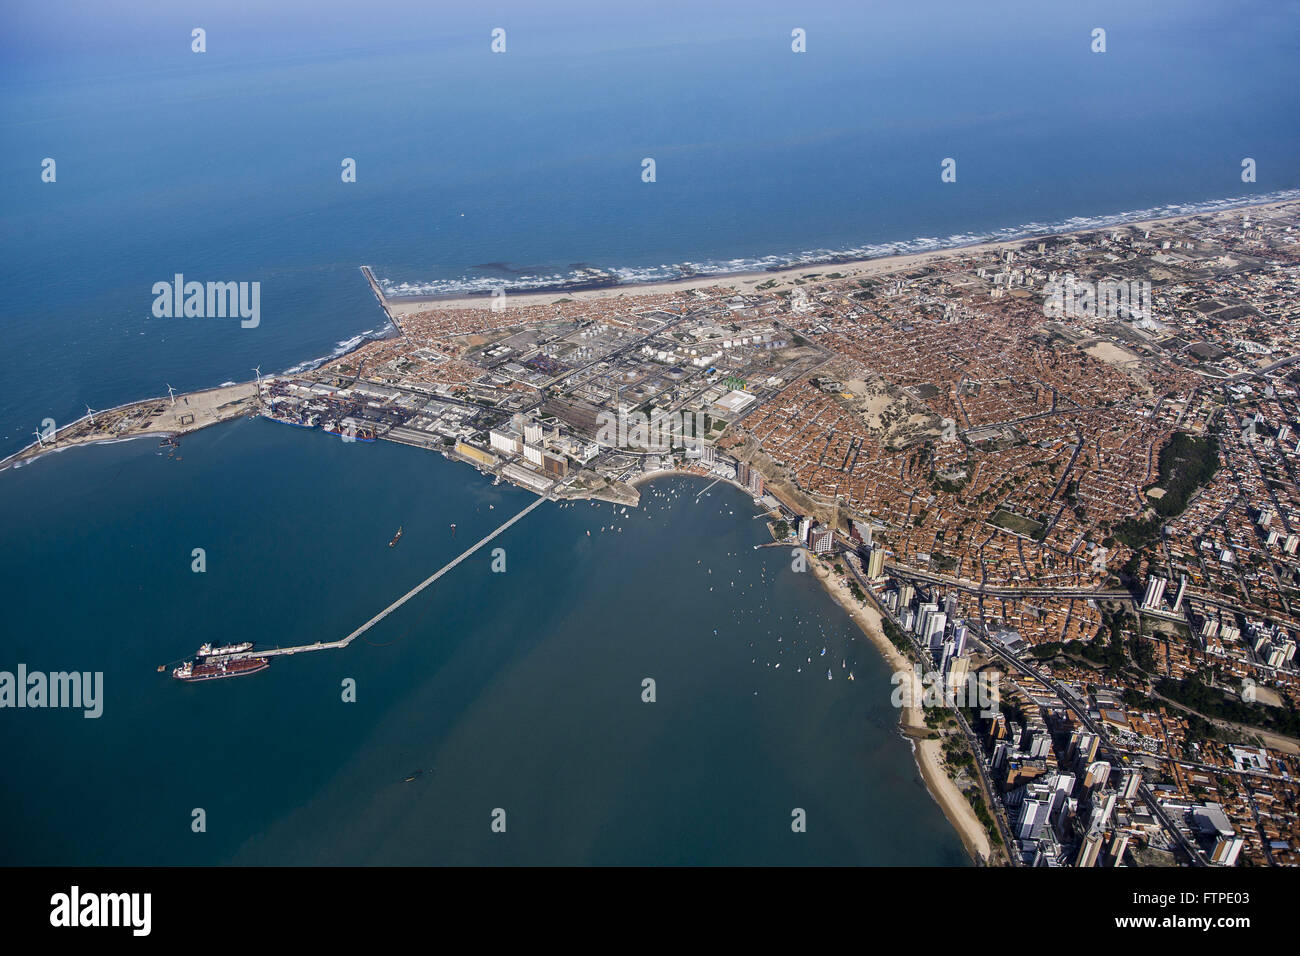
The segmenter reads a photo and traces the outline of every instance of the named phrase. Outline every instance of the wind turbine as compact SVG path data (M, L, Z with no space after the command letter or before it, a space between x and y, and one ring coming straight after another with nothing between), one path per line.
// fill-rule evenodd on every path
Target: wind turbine
M86 407L88 415L92 423L92 426L96 424L93 410L87 403Z
M255 373L259 394L261 390L260 371L260 365L253 369Z
M174 406L174 389L167 383L167 388L171 402L171 405Z
M42 432L38 429L34 431L34 433L38 440L38 444L43 448L44 446Z

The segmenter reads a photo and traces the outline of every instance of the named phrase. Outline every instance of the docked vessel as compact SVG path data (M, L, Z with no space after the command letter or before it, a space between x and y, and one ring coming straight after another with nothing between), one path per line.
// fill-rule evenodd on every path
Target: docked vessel
M403 531L400 525L395 534L389 543L389 548L395 547L402 536Z
M254 647L253 642L239 642L241 643L215 646L210 643L204 643L196 652L196 657L214 657L249 651Z
M212 661L202 660L192 662L188 661L173 670L173 678L184 681L199 681L249 675L260 671L269 667L270 659L263 657L229 659L223 658Z
M363 426L354 426L350 427L330 421L322 427L324 432L341 438L346 441L353 441L371 443L375 442L375 433L370 429Z
M308 415L302 420L295 420L291 418L267 412L263 412L263 416L271 421L296 427L308 429L312 429L316 427L316 421L314 416Z

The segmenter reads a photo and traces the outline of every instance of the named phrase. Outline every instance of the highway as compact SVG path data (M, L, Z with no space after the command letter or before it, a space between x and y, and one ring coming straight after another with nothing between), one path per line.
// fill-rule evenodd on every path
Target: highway
M1095 723L1073 694L1063 688L1036 668L997 646L996 642L984 640L979 643L1007 663L1032 676L1054 692L1058 697L1089 731L1097 735L1102 743L1101 751L1115 767L1127 766L1127 759L1115 749L1103 727ZM1140 783L1137 791L1152 813L1188 856L1194 866L1208 866L1207 862L1199 849L1186 838L1159 804L1145 783Z
M1096 734L1101 742L1104 755L1117 767L1127 766L1127 759L1116 750L1104 728L1094 722L1076 697L1030 664L1000 647L997 642L984 639L977 643L1007 664L1031 676L1053 691L1065 705L1089 731ZM1157 801L1148 787L1143 782L1139 786L1138 793L1156 818L1187 855L1194 866L1208 866L1207 862L1200 850L1184 836ZM1014 593L1025 595L1038 591L1057 595L1074 592L1078 596L1103 597L1132 600L1132 596L1127 592L1110 592L1040 589L1010 589ZM907 574L923 580L930 579L935 583L943 583L978 593L993 594L1002 589L986 589L975 586L963 586L923 572L915 573L908 570ZM982 761L983 749L975 740L974 751L978 758L976 763L989 794L996 794L989 783ZM1014 846L1003 831L1009 857L1016 857ZM865 591L874 598L873 592L853 569ZM1000 812L997 817L1000 832L1005 828ZM963 730L973 739L973 733L962 720ZM994 810L1002 810L1001 801L994 798ZM883 614L887 614L885 608L878 606ZM845 561L846 565L853 568L852 563Z
M973 764L979 775L984 802L992 816L1006 852L1006 856L1012 866L1022 865L1005 811L1005 807L991 779L982 745L960 708L954 708L953 712L975 759ZM844 564L854 576L863 592L867 595L884 619L891 621L916 646L912 636L876 598L875 594L855 563L846 559ZM843 542L838 541L842 549L853 550Z

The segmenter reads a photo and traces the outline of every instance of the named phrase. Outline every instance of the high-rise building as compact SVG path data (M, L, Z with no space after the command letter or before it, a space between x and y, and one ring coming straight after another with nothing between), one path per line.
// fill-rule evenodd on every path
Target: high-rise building
M1094 761L1100 740L1097 735L1081 730L1074 730L1071 735L1070 743L1067 752L1067 761L1072 762L1077 760L1086 765Z
M969 673L970 658L958 656L953 653L953 647L951 642L945 642L944 647L945 651L941 666L941 671L949 687L955 690L966 686ZM970 699L970 694L967 694L966 706L975 706L980 701Z
M1094 761L1087 764L1084 779L1084 787L1102 787L1108 782L1111 766L1110 762L1102 761Z
M921 635L923 640L931 650L936 650L942 644L947 620L947 616L944 612L935 610L928 618Z
M920 636L926 636L928 623L931 616L938 613L938 604L931 602L927 602L918 606L915 627L915 633Z
M562 478L566 476L568 472L568 462L567 458L546 451L542 456L542 464L543 472L549 476L557 478Z
M879 547L872 547L867 563L867 578L870 580L878 580L884 576L884 565L885 553L883 548Z
M1108 853L1109 853L1110 863L1112 867L1121 865L1126 850L1128 846L1130 837L1128 832L1122 831L1118 831L1115 835L1111 842Z
M1046 806L1042 801L1035 799L1027 799L1022 803L1015 827L1017 836L1021 840L1029 840L1037 838L1046 826L1048 821L1047 817Z
M1088 832L1081 843L1075 866L1080 867L1092 867L1096 865L1100 854L1103 842L1103 831L1099 828L1092 828Z
M1107 791L1099 800L1094 798L1091 822L1099 829L1105 829L1108 825L1118 799L1117 793L1113 791Z
M1173 613L1179 613L1181 609L1181 605L1184 598L1187 586L1187 578L1186 574L1181 574L1180 581L1173 606Z
M1144 609L1159 609L1167 582L1165 578L1152 575L1149 579L1142 605Z

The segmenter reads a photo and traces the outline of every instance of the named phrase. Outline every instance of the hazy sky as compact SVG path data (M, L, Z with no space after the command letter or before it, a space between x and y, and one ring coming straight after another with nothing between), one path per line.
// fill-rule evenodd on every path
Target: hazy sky
M308 54L354 48L428 46L431 52L450 44L484 41L493 26L510 30L512 53L543 47L552 52L568 45L613 47L706 40L718 37L772 37L774 43L787 43L790 27L806 28L811 53L818 47L856 50L864 59L885 55L902 47L920 53L956 45L1042 43L1100 26L1111 29L1113 44L1124 45L1124 30L1157 42L1161 31L1147 29L1171 24L1225 34L1275 21L1279 31L1295 36L1300 4L1289 0L1233 0L1229 2L1166 0L1060 3L1037 0L914 0L862 3L845 0L734 0L707 4L694 0L651 0L635 3L612 3L607 0L516 0L456 3L422 0L137 0L8 0L0 11L0 47L11 68L106 53L157 59L188 52L190 29L199 25L208 31L209 54L253 57Z

